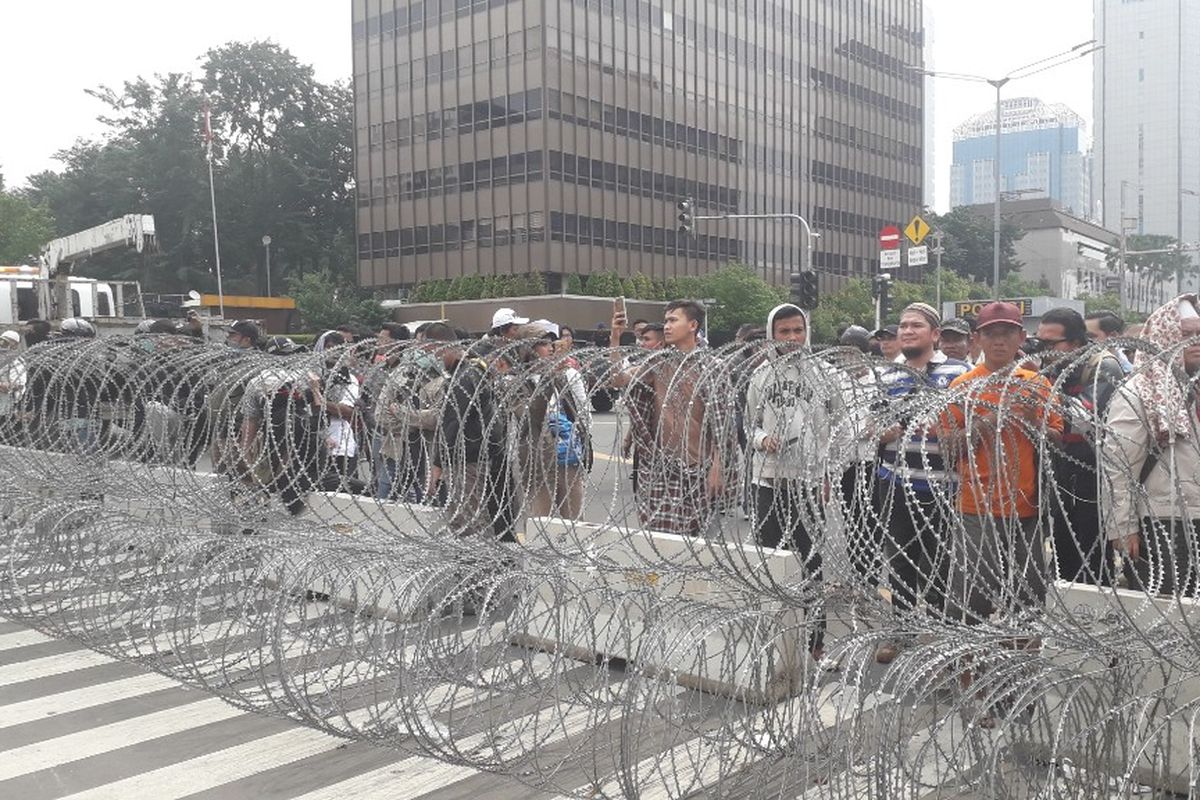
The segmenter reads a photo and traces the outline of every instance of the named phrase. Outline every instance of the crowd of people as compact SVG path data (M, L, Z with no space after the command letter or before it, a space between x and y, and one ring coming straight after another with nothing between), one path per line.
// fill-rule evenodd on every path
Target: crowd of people
M146 322L132 337L104 346L106 371L63 345L94 340L97 330L84 319L66 319L55 332L42 320L0 335L0 429L6 443L87 453L113 452L114 430L125 427L123 456L199 467L204 457L235 486L251 485L302 514L307 492L325 490L443 508L450 534L519 542L527 518L581 519L592 494L589 476L597 456L592 407L599 397L617 398L628 420L615 451L599 455L627 465L640 527L683 537L726 537L741 524L744 544L795 552L810 578L820 583L831 525L843 529L851 565L864 582L890 598L890 611L981 624L998 612L1015 618L1038 613L1052 578L1098 586L1128 585L1162 594L1197 592L1196 519L1200 519L1200 453L1192 376L1200 372L1200 309L1189 294L1156 310L1133 345L1118 315L1053 309L1029 338L1019 308L1003 302L985 304L975 318L943 320L937 309L919 302L904 308L898 323L873 331L848 325L833 348L814 348L808 312L787 302L773 309L761 326L744 326L729 348L706 345L704 305L687 299L667 303L662 321L628 320L621 302L594 346L563 325L498 308L488 334L476 339L442 321L411 327L391 322L366 333L344 326L321 333L309 350L244 320L228 325L224 349L201 340L199 320ZM881 644L875 657L886 664L906 646L903 638ZM824 652L819 627L810 644L815 658ZM132 408L124 423L105 406Z

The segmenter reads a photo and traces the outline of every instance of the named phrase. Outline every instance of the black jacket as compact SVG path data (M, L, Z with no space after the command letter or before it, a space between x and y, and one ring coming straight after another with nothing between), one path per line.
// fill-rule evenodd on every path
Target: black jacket
M504 415L498 405L494 388L485 363L477 359L465 358L456 365L448 385L440 425L440 446L434 449L433 465L441 468L458 463L471 464L485 462L495 467L502 462L505 452L506 428Z

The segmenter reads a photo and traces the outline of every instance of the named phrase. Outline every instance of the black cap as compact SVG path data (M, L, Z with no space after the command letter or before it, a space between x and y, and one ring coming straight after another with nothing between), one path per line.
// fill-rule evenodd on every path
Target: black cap
M955 333L965 336L969 336L971 332L970 324L966 320L958 318L954 318L945 321L941 326L940 331Z
M274 355L289 355L298 352L300 348L295 341L288 337L284 336L273 336L268 339L264 348L266 353Z
M898 337L898 325L888 325L878 329L872 334L875 338L885 338L887 337L894 338Z
M851 325L843 332L839 338L839 344L845 347L854 347L865 353L869 348L869 343L870 333L864 328L857 325Z
M248 320L237 320L229 326L230 331L249 338L256 344L257 344L261 336L261 332L256 324Z

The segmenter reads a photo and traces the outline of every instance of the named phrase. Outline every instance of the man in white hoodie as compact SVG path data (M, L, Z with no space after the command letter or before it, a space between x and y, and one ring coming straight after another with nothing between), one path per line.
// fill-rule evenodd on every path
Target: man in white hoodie
M844 413L844 400L834 368L808 351L808 318L806 312L791 303L775 307L766 319L770 345L767 359L753 372L748 389L745 415L752 451L754 489L751 508L756 543L765 548L785 548L794 550L818 588L822 579L822 562L819 532L823 527L821 509L831 478L842 473L831 456L840 449L834 442L835 421ZM815 660L823 656L824 613L819 609L809 645Z

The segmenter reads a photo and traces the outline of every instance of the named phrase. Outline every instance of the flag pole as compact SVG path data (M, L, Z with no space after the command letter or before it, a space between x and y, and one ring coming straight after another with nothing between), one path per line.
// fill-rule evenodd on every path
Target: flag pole
M215 199L215 189L212 146L213 138L211 126L211 108L206 100L204 107L204 132L206 147L206 156L210 189L210 198L214 240L214 252L217 283L217 291L220 317L224 319L225 315L221 264L219 246L219 237Z

